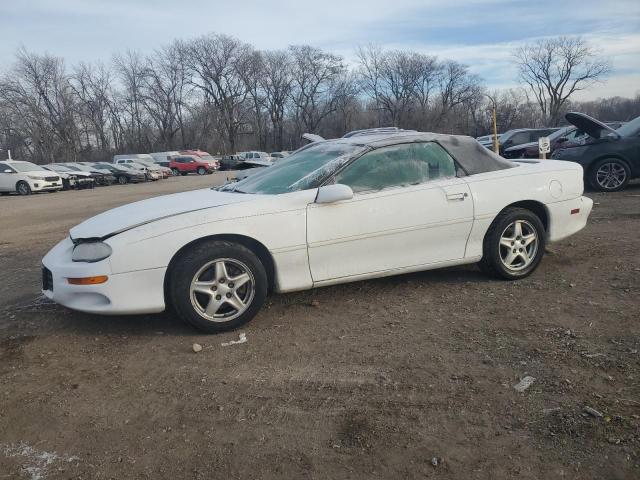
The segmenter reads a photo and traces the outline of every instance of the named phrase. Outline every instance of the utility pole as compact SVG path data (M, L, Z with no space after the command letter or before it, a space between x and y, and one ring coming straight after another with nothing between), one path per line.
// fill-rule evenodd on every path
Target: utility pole
M493 140L494 152L499 155L499 147L497 131L496 109L495 102L493 104L492 114L493 126Z

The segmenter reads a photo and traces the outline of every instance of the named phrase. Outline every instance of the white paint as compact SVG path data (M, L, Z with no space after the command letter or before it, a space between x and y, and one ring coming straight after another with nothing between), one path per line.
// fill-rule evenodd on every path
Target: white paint
M513 387L516 391L522 393L528 389L535 381L535 377L529 376L525 376L520 382Z
M78 456L61 456L55 452L39 451L26 443L21 443L17 445L2 445L2 452L6 457L11 458L19 457L24 458L24 463L22 466L22 470L29 475L31 480L45 480L48 469L51 465L57 462L76 462L80 460Z
M303 290L318 286L476 262L482 257L484 237L494 218L508 205L525 200L543 203L549 218L547 241L552 242L568 237L584 227L594 203L583 194L583 170L578 163L551 160L543 162L520 164L514 168L387 189L372 193L355 193L353 198L329 204L316 204L318 188L276 195L256 195L220 192L207 189L153 198L114 209L86 221L71 230L73 238L95 238L121 231L105 240L114 250L110 258L94 263L72 262L73 243L67 238L54 247L43 259L43 264L52 271L54 289L43 293L58 303L80 311L108 314L160 313L165 308L163 288L167 267L178 251L191 242L214 235L229 234L246 236L259 242L271 253L275 268L275 292ZM104 284L86 286L68 285L68 277L87 277L106 274L110 279ZM549 188L552 181L558 182L563 188ZM570 214L572 209L579 209L579 214Z
M245 343L247 342L246 334L244 333L240 333L239 336L239 340L235 340L227 342L221 343L221 346L225 347L228 346Z

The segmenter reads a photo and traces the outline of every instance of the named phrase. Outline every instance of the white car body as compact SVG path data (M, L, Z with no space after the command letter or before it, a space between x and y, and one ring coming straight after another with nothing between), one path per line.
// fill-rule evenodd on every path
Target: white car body
M154 180L158 180L163 178L163 174L159 168L150 168L145 165L138 163L134 161L130 161L121 161L116 164L125 165L139 171L143 171L144 173L148 175L149 179Z
M244 163L259 166L263 166L267 167L273 165L275 159L265 152L253 151L248 152L243 152L239 155L244 159Z
M48 171L32 163L12 160L0 161L0 192L16 192L18 183L22 181L28 184L32 192L45 191L55 191L63 189L62 178L56 173Z
M70 235L51 250L42 260L52 286L43 290L46 296L67 307L87 312L110 314L126 314L159 312L165 309L164 285L168 266L180 250L199 240L218 237L247 239L267 251L273 265L273 291L288 292L365 279L478 262L483 255L483 239L495 217L509 205L535 204L544 210L546 218L546 241L553 242L566 238L584 228L593 203L583 195L582 168L575 162L547 161L517 164L501 170L438 179L423 183L354 194L352 198L328 203L317 203L324 187L271 195L235 193L206 189L158 197L119 207L87 220L70 230ZM91 263L71 261L74 244L80 239L100 239L113 250L109 258ZM67 279L107 275L108 281L98 285L70 285ZM281 168L285 160L272 168ZM479 150L485 150L470 139Z

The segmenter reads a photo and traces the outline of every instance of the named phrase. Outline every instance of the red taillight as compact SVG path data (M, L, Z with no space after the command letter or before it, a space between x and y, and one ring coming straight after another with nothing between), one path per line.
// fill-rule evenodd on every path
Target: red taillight
M573 215L573 214L577 214L581 211L580 210L579 208L574 208L576 209L572 209L570 213Z

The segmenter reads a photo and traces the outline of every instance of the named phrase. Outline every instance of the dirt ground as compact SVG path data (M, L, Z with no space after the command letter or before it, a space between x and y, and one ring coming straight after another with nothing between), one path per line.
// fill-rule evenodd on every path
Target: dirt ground
M270 297L265 309L241 331L215 336L201 335L167 314L132 317L103 317L73 312L45 301L40 294L40 258L77 223L101 211L134 200L221 182L223 176L175 178L153 184L105 187L87 191L0 198L0 479L122 479L341 478L550 479L640 479L640 184L616 194L589 194L596 202L588 227L572 238L551 246L539 269L528 279L512 283L487 279L474 266L419 273ZM523 394L512 387L527 374L537 379ZM244 332L248 342L229 346L220 345L236 338ZM192 351L194 341L204 346L199 354Z

